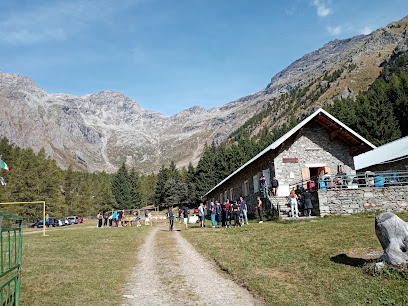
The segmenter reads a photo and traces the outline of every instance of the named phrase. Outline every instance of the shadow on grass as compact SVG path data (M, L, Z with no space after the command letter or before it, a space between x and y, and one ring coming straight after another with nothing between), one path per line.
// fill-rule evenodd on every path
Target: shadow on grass
M357 258L349 257L348 255L344 254L340 254L330 258L330 260L336 263L341 264L347 265L355 267L363 267L365 264L374 262L377 260L375 259L371 259Z

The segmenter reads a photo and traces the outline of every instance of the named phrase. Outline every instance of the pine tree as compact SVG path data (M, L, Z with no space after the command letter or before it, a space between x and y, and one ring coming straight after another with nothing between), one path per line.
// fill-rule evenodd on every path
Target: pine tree
M81 181L79 188L78 195L74 198L73 207L73 213L77 215L82 216L96 215L96 209L93 209L92 202L92 197L90 185L88 180L85 179Z
M199 199L197 195L197 190L195 180L195 169L193 166L191 162L190 162L184 176L184 181L186 185L187 189L187 192L186 201L190 203L198 203Z
M107 174L104 172L94 174L93 181L94 188L93 189L93 201L94 212L103 212L111 211L115 207L117 207L117 204L111 188L111 179L112 175Z
M214 171L214 178L217 182L220 181L226 177L230 174L230 168L234 168L230 166L231 161L232 159L230 154L229 156L230 151L228 150L227 149L225 143L221 143L215 150L215 154L213 158L214 162L214 167L216 171Z
M166 184L165 189L165 193L164 202L168 208L174 204L179 204L187 199L187 187L185 183L183 182L177 182L174 178L170 178Z
M168 171L168 179L173 178L177 183L181 178L181 176L179 172L176 167L175 162L172 160L169 166Z
M47 207L52 216L56 216L61 217L64 215L65 209L63 202L63 196L61 190L63 174L60 168L56 164L55 160L53 160L46 156L44 148L41 148L36 157L37 161L37 167L33 171L35 172L36 196L36 200L42 200L46 201Z
M131 190L132 209L133 208L140 208L142 205L142 196L141 191L140 180L138 172L133 168L132 169L129 174L129 182Z
M211 189L215 185L216 179L215 173L218 171L215 166L215 157L216 153L215 144L214 141L210 147L206 146L202 155L198 163L196 170L195 180L197 189L198 196L202 196Z
M157 176L157 181L155 191L155 203L156 205L160 205L164 203L165 199L165 190L167 182L169 178L170 171L162 165Z
M408 115L408 72L404 71L392 76L389 85L389 89L388 93L390 101L394 103L394 115L398 121L402 136L408 136L408 119L407 121Z
M126 209L131 208L132 204L131 193L131 189L130 187L128 174L125 163L123 163L114 176L112 182L112 192L116 200L118 207L115 208L122 209Z
M141 181L141 185L142 203L146 203L146 205L149 205L155 202L155 195L157 180L157 175L153 173L149 175L145 176L141 176L140 181Z
M75 180L74 175L71 164L65 172L65 175L63 187L63 193L65 201L65 213L69 215L73 215L73 201L75 194Z
M364 101L359 103L357 115L361 120L358 125L358 128L361 133L361 135L371 142L376 145L380 145L393 140L398 139L401 135L398 124L393 112L393 107L388 98L386 91L386 85L384 80L380 79L375 81L365 97L359 97Z

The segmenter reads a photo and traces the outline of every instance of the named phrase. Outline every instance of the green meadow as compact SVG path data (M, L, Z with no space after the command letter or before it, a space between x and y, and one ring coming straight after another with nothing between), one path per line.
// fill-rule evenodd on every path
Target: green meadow
M142 227L96 228L96 221L90 224L73 225L59 228L52 228L46 231L47 236L42 236L42 230L24 229L23 244L21 290L20 305L114 305L120 304L123 286L132 269L137 263L136 253L143 242L145 235L149 230L148 226Z
M359 215L320 218L308 221L251 223L240 228L213 228L203 229L190 227L190 231L183 231L183 235L209 260L214 260L220 268L229 273L236 282L240 283L269 304L294 304L298 305L313 304L333 304L337 305L368 304L408 305L408 280L398 280L377 276L372 276L365 272L383 250L374 232L374 215L357 214ZM404 220L408 220L408 214L400 215Z

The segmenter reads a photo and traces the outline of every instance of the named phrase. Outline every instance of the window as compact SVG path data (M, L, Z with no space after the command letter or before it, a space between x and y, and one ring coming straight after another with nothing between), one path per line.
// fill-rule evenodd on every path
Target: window
M271 186L270 181L270 170L268 169L264 170L262 170L262 175L265 176L265 179L267 187L270 187Z
M259 174L253 176L254 194L255 193L259 191L259 179L258 175Z
M233 199L233 189L232 187L229 191L229 195L230 203Z
M244 196L248 196L249 192L249 185L248 181L244 181L243 186L243 194Z
M224 193L224 201L225 203L228 198L228 193L226 190Z
M223 199L222 192L219 196L219 201L222 205L223 202Z

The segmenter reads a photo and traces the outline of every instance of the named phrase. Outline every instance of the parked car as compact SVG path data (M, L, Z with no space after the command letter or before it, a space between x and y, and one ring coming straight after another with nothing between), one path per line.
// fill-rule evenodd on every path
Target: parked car
M39 220L31 225L30 227L35 228L42 228L43 226L43 220L41 220L43 219Z
M71 221L71 224L79 224L79 218L76 216L70 216L65 219L67 219Z
M51 227L51 226L53 227L58 226L57 223L57 219L54 217L50 217L48 221L48 226ZM43 226L43 219L39 220L31 225L30 227L37 228L42 228Z
M63 220L65 221L65 225L71 225L72 223L70 219L66 218Z
M65 226L66 224L65 223L65 219L57 219L56 222L56 226Z
M54 227L58 225L56 225L57 219L58 218L53 217L49 217L49 224L50 228L52 226Z

